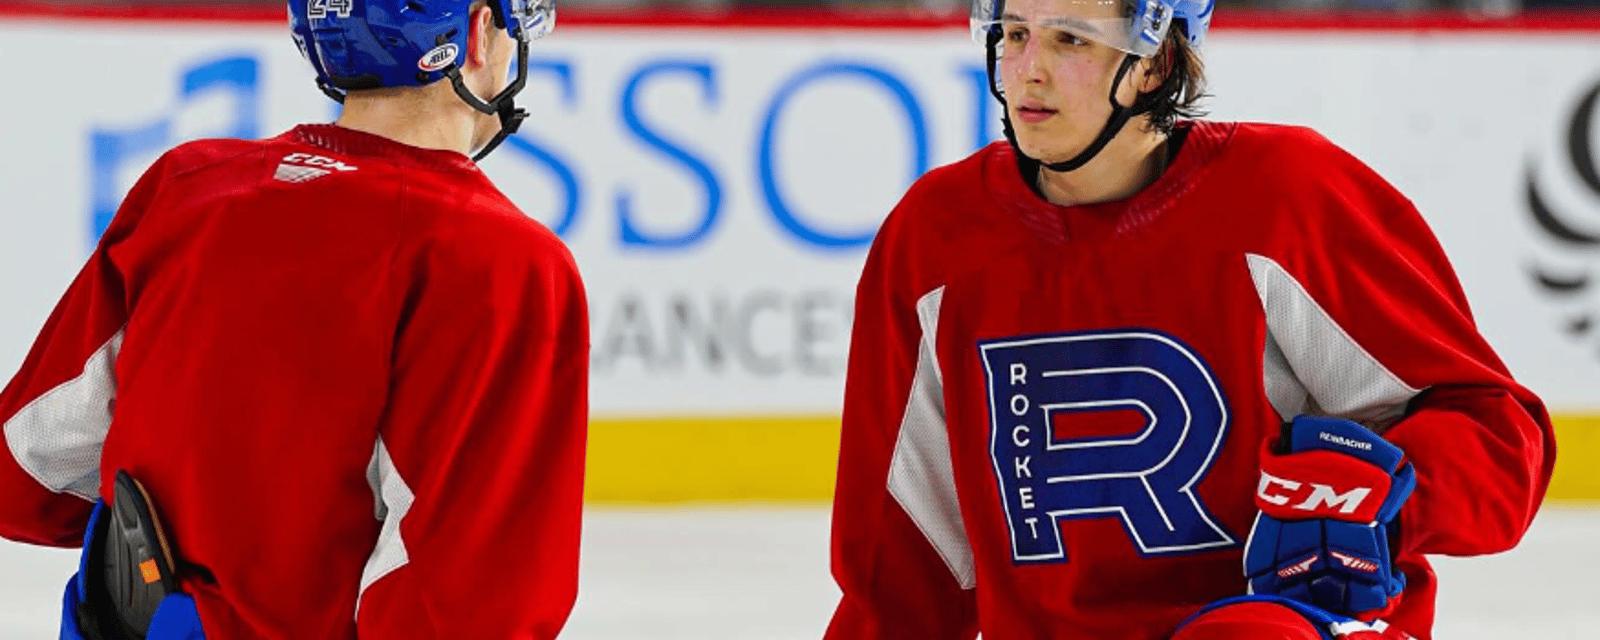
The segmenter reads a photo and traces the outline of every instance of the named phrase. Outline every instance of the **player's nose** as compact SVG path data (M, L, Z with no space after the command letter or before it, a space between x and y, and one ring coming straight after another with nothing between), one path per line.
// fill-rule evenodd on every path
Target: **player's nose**
M1023 80L1030 84L1038 84L1044 82L1048 76L1048 68L1043 58L1041 48L1036 39L1030 39L1023 48L1019 55L1019 71L1022 75Z

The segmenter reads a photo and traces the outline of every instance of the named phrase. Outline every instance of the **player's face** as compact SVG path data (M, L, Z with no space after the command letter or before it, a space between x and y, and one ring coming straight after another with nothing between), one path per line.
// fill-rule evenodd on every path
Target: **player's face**
M1127 54L1083 36L1090 31L1072 27L1073 20L1095 21L1119 17L1120 2L1095 3L1070 0L1007 0L1002 25L1001 54L998 71L1005 90L1010 118L1021 150L1028 155L1046 162L1067 161L1089 146L1107 122L1112 110L1108 98L1118 68ZM1132 78L1142 75L1144 62L1129 72L1118 90L1118 103L1128 106L1138 94Z

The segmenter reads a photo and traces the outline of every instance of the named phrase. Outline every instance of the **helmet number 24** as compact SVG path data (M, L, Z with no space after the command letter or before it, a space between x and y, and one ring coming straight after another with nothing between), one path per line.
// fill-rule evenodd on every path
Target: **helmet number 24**
M308 9L307 13L309 18L326 18L330 12L342 18L347 18L351 16L354 0L308 0Z

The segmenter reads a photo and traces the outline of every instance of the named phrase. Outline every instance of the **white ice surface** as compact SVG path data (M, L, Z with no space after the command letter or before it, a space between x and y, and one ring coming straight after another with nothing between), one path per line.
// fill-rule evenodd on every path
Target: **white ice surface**
M577 640L813 640L820 638L838 594L827 571L827 512L820 509L698 509L633 511L593 510L587 515L580 601L562 637ZM1571 640L1600 638L1600 509L1547 508L1521 546L1503 555L1468 559L1438 558L1437 567L1441 577L1439 640ZM75 567L77 553L0 543L0 639L54 639L59 618L61 586Z

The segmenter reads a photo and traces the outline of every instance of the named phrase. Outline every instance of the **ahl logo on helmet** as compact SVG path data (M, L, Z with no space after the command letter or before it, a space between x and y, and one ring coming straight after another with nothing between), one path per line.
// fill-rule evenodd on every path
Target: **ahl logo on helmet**
M453 43L447 43L431 50L418 61L418 68L426 72L434 72L445 68L455 61L459 52L458 46Z

